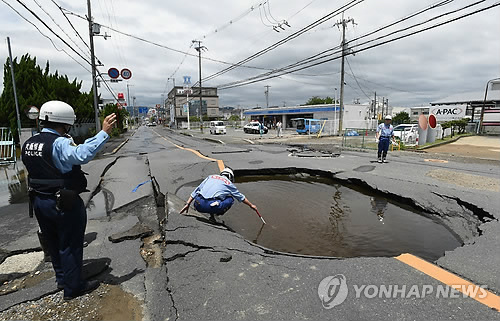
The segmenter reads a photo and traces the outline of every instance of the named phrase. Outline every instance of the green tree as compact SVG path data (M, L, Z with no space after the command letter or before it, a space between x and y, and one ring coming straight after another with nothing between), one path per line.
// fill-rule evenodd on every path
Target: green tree
M31 105L40 108L43 103L50 100L60 100L66 102L75 108L77 119L93 118L92 92L88 93L81 92L81 82L76 79L70 81L66 75L61 75L56 71L50 74L49 62L47 62L44 68L37 64L36 58L32 58L27 54L18 59L14 59L13 63L15 72L15 79L22 126L30 127L34 127L34 121L29 119L25 114ZM9 126L17 138L17 123L10 65L8 59L4 66L3 82L4 88L0 98L0 126Z
M240 118L240 116L236 115L232 115L227 119L230 121L238 121L242 120Z
M394 116L392 120L393 124L396 125L402 124L405 123L410 123L411 121L410 116L407 112L403 111Z
M318 96L313 96L304 104L307 105L313 105L328 104L332 104L334 103L334 99L328 96L324 98L322 98Z
M103 109L101 122L103 121L105 117L113 113L117 114L117 129L118 127L120 133L123 132L124 124L126 117L130 115L129 114L125 108L120 108L115 104L106 104Z

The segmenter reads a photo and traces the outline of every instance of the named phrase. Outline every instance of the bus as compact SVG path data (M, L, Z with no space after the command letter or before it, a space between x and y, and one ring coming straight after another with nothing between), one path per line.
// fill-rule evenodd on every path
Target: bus
M301 134L305 134L316 133L320 131L321 127L321 120L317 119L300 118L296 118L291 120L296 124L296 128L297 133Z

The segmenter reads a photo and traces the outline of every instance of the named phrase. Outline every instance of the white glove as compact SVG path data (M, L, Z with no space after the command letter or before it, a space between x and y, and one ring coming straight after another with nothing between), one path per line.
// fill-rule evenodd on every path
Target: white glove
M378 144L379 143L379 139L376 139L376 143Z

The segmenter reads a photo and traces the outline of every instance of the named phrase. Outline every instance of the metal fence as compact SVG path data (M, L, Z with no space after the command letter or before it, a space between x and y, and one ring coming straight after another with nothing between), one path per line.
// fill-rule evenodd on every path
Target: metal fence
M378 145L376 141L376 130L374 129L347 128L344 132L342 144L343 147L359 148L364 149L377 149Z
M8 164L16 162L16 147L14 139L10 129L5 127L0 127L0 164Z

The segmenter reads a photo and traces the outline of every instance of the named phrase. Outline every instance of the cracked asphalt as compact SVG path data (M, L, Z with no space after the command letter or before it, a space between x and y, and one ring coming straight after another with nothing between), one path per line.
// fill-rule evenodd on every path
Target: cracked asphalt
M302 172L330 177L345 184L364 188L399 201L436 217L463 242L463 246L443 254L434 264L474 284L481 285L493 294L499 294L500 244L499 201L497 192L491 189L472 188L449 180L440 180L426 174L433 170L445 170L499 180L499 163L451 160L447 163L428 162L429 155L390 153L390 164L373 164L373 154L344 150L339 157L293 157L287 145L269 144L253 144L237 139L221 144L179 134L166 129L140 127L117 153L103 156L85 166L84 170L89 173L89 192L81 196L88 206L87 245L84 251L87 277L95 277L132 295L137 302L144 320L193 320L246 319L251 320L322 319L377 320L398 319L405 320L428 319L451 320L499 319L499 312L469 297L460 295L448 298L432 295L411 298L358 296L355 288L363 285L420 286L427 285L436 288L444 285L441 281L393 257L336 258L303 256L277 252L251 243L225 226L222 219L215 225L192 209L187 216L177 214L184 203L176 194L182 186L218 172L218 163L209 159L221 160L240 174ZM36 221L27 219L27 204L16 204L2 209L3 221L0 226L1 263L9 256L39 250ZM36 303L57 292L53 274L45 279L0 297L0 317L27 302ZM323 278L343 273L349 290L345 301L331 309L324 309L318 294L318 286ZM50 273L50 265L40 262L36 270ZM238 204L225 215L238 215ZM264 213L266 204L253 200ZM203 157L180 147L189 148L200 153ZM5 276L6 287L14 282Z

